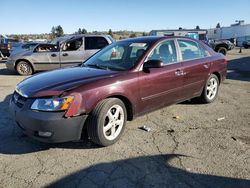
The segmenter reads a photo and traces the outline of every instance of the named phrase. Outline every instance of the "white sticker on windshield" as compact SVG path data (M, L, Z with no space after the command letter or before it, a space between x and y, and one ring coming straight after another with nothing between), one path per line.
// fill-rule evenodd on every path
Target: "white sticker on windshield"
M130 47L145 47L146 45L146 43L132 43L131 42Z

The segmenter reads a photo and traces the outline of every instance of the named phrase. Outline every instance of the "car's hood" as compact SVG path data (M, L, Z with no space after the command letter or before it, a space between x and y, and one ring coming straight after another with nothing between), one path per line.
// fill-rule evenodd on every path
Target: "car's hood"
M69 68L59 69L43 73L38 74L28 78L19 83L16 88L16 91L26 97L34 97L38 92L49 91L63 91L68 90L93 81L109 77L111 77L118 73L118 72L107 70L90 68L86 67L73 67Z

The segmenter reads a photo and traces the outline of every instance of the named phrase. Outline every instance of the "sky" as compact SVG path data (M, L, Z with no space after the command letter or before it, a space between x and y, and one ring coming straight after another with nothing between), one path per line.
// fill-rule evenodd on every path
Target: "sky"
M52 26L62 25L65 34L75 33L80 28L84 28L88 31L108 31L110 28L113 31L123 30L142 31L148 32L154 29L177 29L180 27L188 29L195 28L197 24L202 28L206 29L215 27L218 22L223 26L228 26L238 20L245 20L246 23L250 23L250 0L161 0L87 0L0 0L0 34L31 34L50 33Z

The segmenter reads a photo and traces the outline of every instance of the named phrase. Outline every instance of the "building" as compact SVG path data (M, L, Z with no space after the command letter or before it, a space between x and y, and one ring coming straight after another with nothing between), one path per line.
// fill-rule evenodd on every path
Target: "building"
M237 21L237 23L230 25L232 26L218 28L208 29L207 35L208 39L216 40L221 39L236 39L237 45L237 46L241 46L243 41L248 40L250 40L250 24L245 24L243 20L239 20L241 21Z
M197 29L181 29L177 30L154 30L150 31L149 35L156 36L186 36L200 40L206 40L207 30Z

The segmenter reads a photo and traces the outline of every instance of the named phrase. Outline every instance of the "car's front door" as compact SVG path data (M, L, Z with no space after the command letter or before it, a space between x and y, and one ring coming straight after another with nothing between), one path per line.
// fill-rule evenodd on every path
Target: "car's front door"
M164 64L164 66L160 68L152 68L148 71L143 70L139 72L140 101L141 105L140 107L142 112L143 113L154 110L161 107L178 102L180 98L180 93L182 89L183 82L183 78L181 74L182 67L182 63L178 61L178 55L176 49L175 40L166 40L157 45L152 51L146 60L146 61L151 60L161 60Z
M209 73L210 64L210 60L208 52L201 46L197 43L191 40L185 39L178 39L178 45L179 49L180 49L183 68L184 81L183 90L184 92L180 93L183 100L195 97L200 94L204 86Z
M40 44L34 49L33 53L30 58L31 58L32 63L34 64L35 70L48 70L55 69L60 67L59 54L60 56L59 50L58 50L56 45L48 44Z
M75 38L65 42L62 46L60 53L60 57L61 67L74 66L76 66L82 63L84 58L84 54L83 39L82 37L78 37L80 38Z

